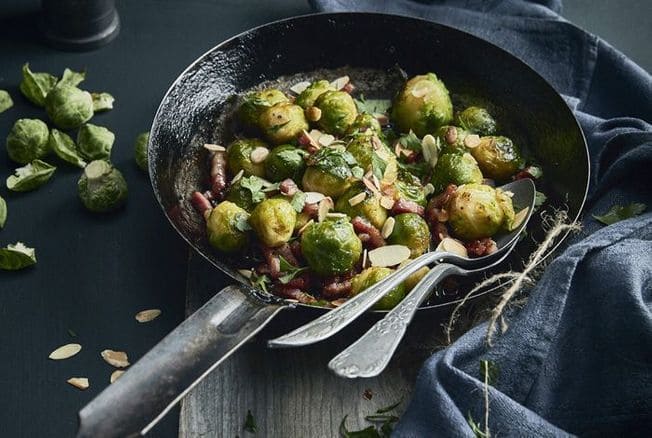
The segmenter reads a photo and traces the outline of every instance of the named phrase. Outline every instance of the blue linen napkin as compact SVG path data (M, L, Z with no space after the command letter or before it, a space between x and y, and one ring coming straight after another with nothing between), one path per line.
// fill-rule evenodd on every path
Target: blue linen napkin
M572 434L596 436L652 436L652 211L652 79L649 74L602 40L562 19L560 0L435 0L417 2L408 0L310 0L317 11L370 11L415 16L459 28L499 45L532 66L564 96L580 122L590 148L592 180L583 220L583 230L548 268L521 311L510 315L509 331L497 337L490 349L484 343L486 324L474 328L448 348L433 355L424 365L417 379L413 398L393 434L400 437L473 436L467 416L482 424L484 417L483 381L480 375L480 360L493 360L500 372L489 392L490 409L489 428L493 436L564 436ZM614 204L624 205L639 201L649 205L648 213L604 228L591 215L604 213Z

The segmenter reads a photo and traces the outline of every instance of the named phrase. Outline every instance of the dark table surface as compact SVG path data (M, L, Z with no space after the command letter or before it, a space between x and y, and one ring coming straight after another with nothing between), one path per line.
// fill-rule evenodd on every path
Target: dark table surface
M96 216L85 211L77 199L76 184L80 171L50 158L59 167L52 181L37 191L24 194L9 193L2 184L0 194L8 201L9 215L6 227L0 233L1 246L20 240L37 249L38 266L16 273L0 272L0 355L5 359L0 366L0 381L3 397L0 419L4 436L72 436L77 426L76 412L108 384L112 368L101 360L99 352L107 348L127 351L132 363L183 319L188 251L160 213L145 175L133 164L133 141L137 134L148 129L159 101L171 82L191 61L222 40L247 28L284 17L310 12L305 0L264 1L212 0L175 1L171 0L117 1L122 21L122 31L113 44L92 52L80 53L58 52L43 45L38 35L34 14L40 3L36 0L5 0L0 7L0 89L7 89L15 100L15 107L0 115L0 139L4 139L14 120L23 117L45 118L44 112L26 102L17 90L21 65L29 60L34 70L60 74L65 67L88 70L84 88L94 91L110 91L116 98L115 110L96 116L91 122L109 127L117 134L112 159L125 176L130 188L128 206L116 214ZM567 16L597 33L606 36L649 71L652 66L652 55L646 46L650 38L649 15L635 12L645 10L646 1L634 1L625 9L605 0L588 3L577 0L567 2ZM82 344L82 352L69 360L56 362L46 359L51 350L70 341ZM154 432L154 436L176 436L179 417L172 413ZM162 308L163 316L148 324L138 324L133 314L147 308ZM64 382L75 375L90 378L90 388L82 392ZM0 180L4 180L16 167L3 152L0 156Z

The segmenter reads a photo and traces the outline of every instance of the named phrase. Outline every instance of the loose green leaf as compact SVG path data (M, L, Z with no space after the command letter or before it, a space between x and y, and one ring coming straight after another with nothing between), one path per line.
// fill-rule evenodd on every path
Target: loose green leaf
M422 143L413 131L410 131L409 133L402 136L398 140L401 146L407 149L412 150L418 152L422 152Z
M67 135L67 134L56 129L51 129L49 137L49 148L61 159L71 164L81 168L84 168L87 164L78 152L75 144L71 137Z
M357 107L359 113L380 114L386 114L391 106L391 100L387 99L365 99L364 95L360 95L360 99L355 99L355 103Z
M75 72L66 67L62 76L62 78L58 81L57 85L63 85L76 86L85 80L86 71L79 72Z
M345 438L382 438L375 426L370 426L364 429L356 431L349 431L346 427L346 421L348 416L345 416L340 424L339 431L340 435Z
M280 277L279 276L279 281L283 284L287 284L298 275L308 269L307 267L297 267L288 262L283 256L279 256L280 266L280 271L286 274Z
M13 106L13 101L9 93L5 90L0 90L0 113L1 113L7 110Z
M626 206L614 205L608 212L603 215L592 215L596 220L606 225L610 225L620 221L640 215L646 210L647 206L642 203L632 203Z
M109 160L115 136L111 131L104 127L87 123L80 128L77 137L77 146L81 155L88 160Z
M305 205L306 194L302 191L298 191L292 198L291 202L290 202L295 211L299 213L302 211Z
M247 216L243 215L239 215L235 223L235 228L241 232L245 232L252 229L249 223L248 224Z
M379 414L383 414L391 411L395 409L403 402L403 398L400 399L400 400L388 406L377 409L376 413Z
M10 244L4 248L0 248L0 269L7 270L18 270L36 264L36 257L35 250L26 246L22 242L18 242L15 244Z
M7 205L5 200L0 196L0 228L1 230L4 226L6 222L7 216Z
M91 93L93 104L93 109L95 113L106 111L113 109L113 103L115 100L111 94L104 92L100 93Z
M247 413L243 427L243 429L247 432L254 433L257 431L257 427L255 421L255 420L250 410L248 410Z
M134 148L134 154L136 163L141 170L147 173L148 171L148 152L149 132L143 132L137 136L135 141Z
M267 286L271 284L271 282L270 278L266 275L258 275L254 272L252 275L250 279L252 286L257 287L267 293L269 293L268 287Z
M22 80L19 86L21 93L30 101L34 104L41 107L45 106L45 99L49 92L54 88L57 83L58 78L48 73L35 73L30 70L28 62L22 66Z
M26 165L15 170L15 174L8 177L6 181L7 189L18 192L24 192L34 190L47 182L55 171L56 167L37 159Z
M265 192L263 190L263 183L262 179L252 175L253 176L248 177L244 177L240 179L240 186L250 191L251 195L252 203L256 204L262 201L266 198Z
M488 438L488 436L481 428L473 419L470 413L469 412L467 419L469 426L474 434L476 438Z
M374 151L371 156L371 162L372 172L378 180L382 180L387 166L387 163Z
M499 369L495 362L488 360L480 360L480 375L484 381L486 376L487 385L493 385L497 380L499 373Z

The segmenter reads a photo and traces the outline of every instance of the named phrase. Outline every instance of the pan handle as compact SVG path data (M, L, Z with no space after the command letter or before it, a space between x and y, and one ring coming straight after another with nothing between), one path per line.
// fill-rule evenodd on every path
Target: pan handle
M241 345L259 331L281 310L286 307L280 303L267 303L258 299L243 285L231 285L222 290L163 339L114 383L109 386L79 412L80 424L77 437L89 437L100 438L144 435L198 383Z

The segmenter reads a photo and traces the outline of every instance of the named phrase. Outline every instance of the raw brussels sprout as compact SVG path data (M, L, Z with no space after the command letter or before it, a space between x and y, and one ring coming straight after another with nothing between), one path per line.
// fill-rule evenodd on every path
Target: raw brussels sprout
M311 224L301 235L301 247L303 255L311 269L320 276L329 276L343 274L351 270L358 261L362 252L362 244L349 221L344 218L333 219Z
M259 203L265 199L265 192L263 192L264 183L262 179L254 175L247 177L242 177L230 185L226 195L226 200L230 201L246 211L250 211Z
M328 133L335 135L344 135L355 120L357 116L357 108L353 99L348 93L341 91L327 91L319 96L314 105L321 110L321 116L317 123L321 129Z
M457 185L472 183L481 183L483 179L483 175L476 161L471 154L451 152L443 154L439 159L435 167L431 181L433 185L435 193L440 193L451 183Z
M372 286L392 273L395 270L385 267L371 267L364 270L355 276L353 278L351 282L351 292L353 296ZM377 310L389 310L396 306L405 296L406 292L406 289L403 283L402 283L391 290L375 304L374 308Z
M240 170L244 170L245 175L254 175L260 177L265 177L265 170L264 163L253 163L251 160L251 152L255 149L259 147L267 148L267 144L261 140L253 138L255 139L237 139L228 146L227 151L227 165L229 170L233 175L237 174Z
M358 216L365 218L373 225L377 228L381 228L387 218L387 210L380 205L380 197L375 195L361 183L356 183L339 197L335 205L335 210L346 214L352 218ZM352 206L349 202L351 198L358 195L364 192L366 196L364 200Z
M330 85L329 81L325 80L321 80L312 83L302 92L298 95L295 101L295 104L300 106L305 109L314 106L316 101L324 92L329 91L335 91L334 87Z
M289 142L295 139L303 130L307 130L309 126L306 120L303 109L300 106L289 103L280 103L265 109L261 114L259 120L259 126L269 141L275 144L279 144Z
M47 182L55 171L56 167L37 159L26 165L15 170L15 174L8 177L6 181L6 185L9 190L20 192L24 192L34 190Z
M0 248L0 269L7 270L18 270L36 264L36 258L35 249L25 246L22 242L18 242L15 244L10 244L4 248Z
M371 131L365 131L367 132L352 135L350 141L347 146L347 150L355 159L360 167L367 171L372 165L374 151L385 161L391 161L396 162L396 157L385 144ZM377 145L380 145L380 150L376 149Z
M293 233L296 221L296 212L288 200L281 198L274 198L265 200L254 208L249 221L259 239L268 247L277 247L289 241Z
M307 152L288 144L275 147L270 153L264 162L266 178L273 182L278 182L290 177L295 181L300 181L305 169L304 157Z
M45 101L45 108L48 115L55 125L62 129L72 129L80 126L92 118L93 114L93 100L91 94L74 86L62 84L55 87L47 94Z
M430 230L425 220L420 216L414 213L403 213L394 217L395 222L393 230L388 239L388 243L407 246L410 250L412 259L426 253L429 247L430 237Z
M419 75L408 80L393 102L391 116L400 131L406 133L413 130L417 136L422 137L427 134L435 132L440 126L450 123L453 117L453 109L447 88L441 80L433 73L428 73L424 75Z
M50 149L61 159L73 165L83 168L86 166L86 162L78 151L74 142L71 137L67 135L67 134L56 129L52 129L50 132L48 144Z
M6 90L1 90L0 88L0 113L2 113L12 107L14 103L10 95Z
M6 146L9 157L14 161L22 164L26 164L47 154L48 150L48 143L49 131L47 125L39 119L19 119L14 124L6 140Z
M248 235L246 232L250 228L247 222L249 215L246 211L229 201L223 201L210 211L206 218L207 233L209 242L212 246L221 251L226 252L231 252L243 249L247 244L249 240Z
M46 95L54 88L57 83L57 77L48 73L35 73L30 70L28 62L22 66L22 79L19 87L21 92L29 101L38 106L43 107L45 104Z
M89 210L93 212L106 212L114 210L120 207L126 200L128 192L127 184L120 171L116 169L106 161L102 160L96 160L90 162L84 170L78 182L78 194L84 206Z
M0 196L0 228L1 230L4 226L6 222L7 216L7 205L5 200Z
M449 222L455 235L463 239L470 240L493 236L497 232L502 229L510 229L513 222L514 212L511 200L506 194L499 189L495 189L489 186L480 184L467 184L459 187L448 202Z
M476 160L485 177L491 178L497 181L504 181L508 179L522 167L523 163L519 149L513 143L509 138L501 136L480 137L480 144L476 147L472 148L470 152Z
M466 152L468 149L465 143L466 137L472 133L460 127L449 125L440 126L434 135L439 139L442 151L445 152Z
M484 136L496 134L496 122L486 109L472 105L456 115L456 124L473 133Z
M237 114L242 124L249 128L254 128L258 126L260 116L264 110L278 103L284 103L289 101L287 97L284 93L277 89L271 88L270 88L259 91L251 92L245 96L242 103L238 109Z
M93 109L94 113L106 111L113 109L113 103L115 100L113 96L108 93L104 92L102 93L91 93L93 104Z
M309 159L308 164L302 179L303 188L307 191L319 192L327 196L338 197L350 187L350 179L352 176L351 167L357 164L354 158L347 152L343 152L333 148L326 147L321 149Z
M143 132L137 136L135 141L134 148L134 154L136 163L139 168L143 171L147 173L148 171L148 152L149 132Z
M382 130L381 126L378 120L372 115L368 113L360 113L349 127L347 131L347 135L352 135L358 133L362 133L367 131L371 131L377 134L381 134Z
M110 158L112 147L115 139L115 135L111 131L104 127L90 124L85 124L79 129L77 137L77 147L81 154L88 160L98 160L102 159L107 160Z

